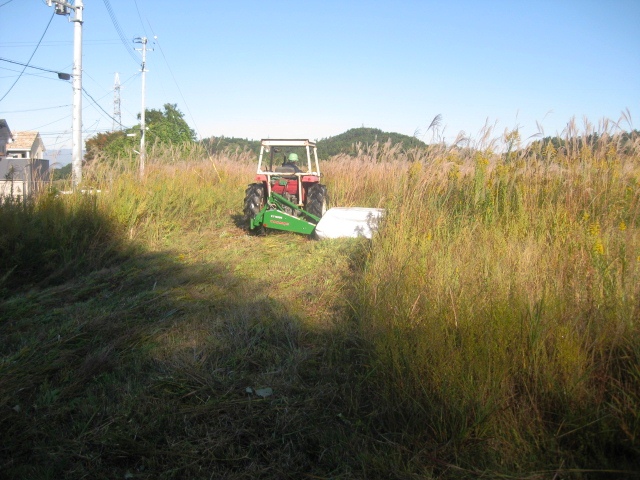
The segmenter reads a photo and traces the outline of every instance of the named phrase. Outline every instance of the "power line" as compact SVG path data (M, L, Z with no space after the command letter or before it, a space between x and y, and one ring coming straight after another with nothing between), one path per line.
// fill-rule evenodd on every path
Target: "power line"
M25 47L36 45L36 42L26 41L16 41L14 42L4 42L0 43L0 47L14 48ZM50 41L45 41L40 44L41 47L56 47L64 45L72 45L74 41L70 40L48 40ZM119 43L119 41L106 39L100 40L83 40L83 44L88 45L114 45Z
M6 5L12 1L14 0L7 0L6 2L0 5L0 7L2 7Z
M58 72L40 67L38 67L6 59L0 57L0 60L15 64L21 65L27 67L47 72L55 73L60 74ZM87 91L83 86L82 90L93 102L93 104L102 110L110 118L115 121L121 126L123 126L121 122L117 121L107 113ZM41 109L37 109L18 111L20 112L43 110L48 108L43 108ZM101 98L111 93L110 91ZM48 107L51 108L60 108L58 107ZM10 111L5 113L11 113Z
M47 32L52 20L55 15L55 11L54 11L36 47L30 57L26 65L21 73L9 89L3 96L0 100L1 101L7 96L19 80L30 62L38 49L42 40Z
M134 0L134 2L138 15L142 28L146 36L148 37L146 30L144 26L138 5L137 0Z
M39 73L28 73L26 72L22 75L27 76L32 76L52 81L56 81L56 82L60 81L57 78L55 79L50 76L47 76L43 74ZM0 67L0 70L5 70L5 71L18 73L21 71L19 70L12 69L10 68ZM6 75L1 77L0 78L16 78L16 75Z
M83 92L92 100L94 105L99 108L102 112L114 122L124 128L127 128L118 121L112 116L104 110L90 94L83 88L82 87Z
M112 22L119 36L121 41L127 52L138 65L138 59L133 53L118 22L109 0L102 0L108 12Z
M15 64L34 69L51 73L60 74L61 72L56 71L35 66L31 65L28 62L27 64L15 61L14 61L0 57L0 61L2 61L10 63Z
M154 35L154 38L159 48L166 65L170 72L173 80L183 101L188 112L194 125L197 136L201 138L200 133L194 118L191 112L178 83L172 70L167 60L163 50L150 24L149 25L150 29Z
M9 111L5 111L1 112L4 114L9 113L23 113L37 111L56 109L71 106L70 104L66 104L68 105L63 105L50 107L46 107L30 109L20 110Z

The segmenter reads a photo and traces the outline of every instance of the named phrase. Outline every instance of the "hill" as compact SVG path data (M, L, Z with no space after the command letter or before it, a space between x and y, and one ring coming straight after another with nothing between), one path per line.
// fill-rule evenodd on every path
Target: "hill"
M385 132L379 129L362 127L351 129L341 134L317 141L319 159L326 159L340 154L357 155L356 144L370 145L376 142L384 143L390 140L392 144L402 143L404 148L427 147L425 143L414 137L392 132ZM252 140L233 137L226 137L222 136L203 139L202 142L212 154L219 153L226 150L237 151L250 150L259 155L260 140Z
M425 147L428 145L414 137L392 132L385 132L379 129L361 127L363 128L353 128L341 134L321 140L317 142L319 156L324 159L340 154L357 155L356 144L370 145L376 142L384 143L390 140L392 144L402 143L404 149L416 147Z
M211 154L221 153L227 151L235 152L237 151L241 152L245 150L251 150L257 155L259 154L260 146L260 140L252 140L234 137L229 137L221 136L219 137L211 137L203 139L201 142Z

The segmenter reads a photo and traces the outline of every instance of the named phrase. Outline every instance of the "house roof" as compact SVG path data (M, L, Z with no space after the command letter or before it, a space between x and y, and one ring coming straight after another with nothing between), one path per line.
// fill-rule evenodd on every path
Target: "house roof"
M40 142L44 149L44 146L38 132L36 131L22 131L18 132L13 132L13 142L8 145L7 149L12 151L19 150L31 150L35 142Z

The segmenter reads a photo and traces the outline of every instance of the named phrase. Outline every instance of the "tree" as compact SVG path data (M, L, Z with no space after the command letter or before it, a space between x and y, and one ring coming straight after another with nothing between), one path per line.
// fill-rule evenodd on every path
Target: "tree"
M146 136L148 145L158 144L163 145L178 145L195 142L196 135L183 118L183 113L178 110L177 105L168 103L163 106L163 110L153 109L145 109ZM132 156L135 148L139 146L141 125L139 124L124 131L120 131L99 133L86 141L86 153L84 159L87 163L100 158L110 161L114 161L119 158L126 158Z
M145 122L148 129L147 134L148 143L151 144L155 143L176 145L194 142L196 139L195 131L191 129L183 117L183 113L177 109L177 104L170 104L168 103L164 105L164 111L154 109L145 111Z
M134 147L134 141L133 137L127 137L126 132L121 131L100 133L88 139L85 144L86 152L84 158L85 163L89 163L100 157L105 157L111 160L128 155ZM134 129L127 130L133 132Z
M72 174L72 164L68 164L63 167L54 169L53 168L52 179L53 181L70 179Z

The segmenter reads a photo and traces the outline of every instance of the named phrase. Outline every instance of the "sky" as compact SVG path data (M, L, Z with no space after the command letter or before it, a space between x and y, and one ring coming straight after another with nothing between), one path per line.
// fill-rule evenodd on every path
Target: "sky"
M450 142L460 133L477 139L486 125L492 125L495 138L517 127L523 139L560 134L573 118L581 128L586 120L597 126L604 118L619 123L622 129L640 128L640 0L474 0L367 0L237 0L233 1L195 0L184 2L161 0L84 0L83 25L83 138L114 129L114 75L119 74L121 122L127 127L137 124L142 101L139 45L133 39L148 37L145 104L149 108L161 109L165 103L176 104L199 139L219 136L249 138L327 138L361 126L412 135L428 142L438 138ZM41 69L71 74L73 62L73 25L66 16L54 15L46 0L0 0L0 115L13 131L39 130L49 153L71 147L72 84L49 72L21 66L28 63ZM438 129L427 130L436 115L442 115Z

